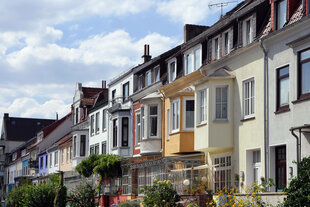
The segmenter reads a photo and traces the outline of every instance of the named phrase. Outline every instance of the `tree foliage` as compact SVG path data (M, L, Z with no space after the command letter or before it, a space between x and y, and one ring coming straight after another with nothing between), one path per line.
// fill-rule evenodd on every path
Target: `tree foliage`
M289 207L310 206L310 157L305 157L307 158L303 158L299 165L298 173L297 177L293 178L290 183L288 188L285 190L287 194L287 198L284 203L284 206Z
M68 202L71 207L94 207L96 206L95 199L96 192L95 191L90 184L81 184L75 188L76 189L69 193Z
M101 155L93 154L90 155L90 156L85 159L82 160L81 163L76 166L75 170L81 175L85 177L89 177L94 173L94 169L97 165Z

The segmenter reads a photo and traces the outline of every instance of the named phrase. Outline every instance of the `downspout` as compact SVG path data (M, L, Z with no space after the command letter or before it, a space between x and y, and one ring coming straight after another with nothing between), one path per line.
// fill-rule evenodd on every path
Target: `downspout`
M269 84L268 65L268 60L267 51L263 44L263 40L261 39L259 40L260 46L264 54L264 145L265 151L264 155L265 163L265 176L266 180L268 180L270 176L269 173Z
M162 143L162 155L164 155L165 149L165 127L166 129L165 122L165 115L164 117L166 109L165 108L165 99L166 97L163 91L159 89L158 90L158 91L161 95L162 93L163 98L162 99L162 141L161 139Z
M295 134L293 129L291 129L291 133L296 139L296 146L297 160L297 175L298 173L299 166L300 160L300 152L301 146L299 145L301 145L299 141L299 137Z

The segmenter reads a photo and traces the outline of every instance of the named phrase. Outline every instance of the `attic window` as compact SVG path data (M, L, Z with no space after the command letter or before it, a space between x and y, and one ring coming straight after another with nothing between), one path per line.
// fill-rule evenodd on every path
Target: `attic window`
M17 153L15 153L17 152L13 153L12 157L12 161L16 160L17 158Z
M286 0L283 0L276 2L275 6L276 12L276 29L281 29L283 27L286 22L286 17L287 15L286 10L287 12L286 5L287 7L287 2Z

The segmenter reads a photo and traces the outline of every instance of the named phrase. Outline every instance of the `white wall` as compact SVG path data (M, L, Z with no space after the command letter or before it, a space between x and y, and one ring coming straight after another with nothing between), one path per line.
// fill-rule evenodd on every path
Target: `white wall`
M56 173L58 170L59 172L59 164L60 158L59 160L60 154L58 149L51 151L48 152L48 172L49 174ZM55 166L55 153L59 154L58 155L57 159L57 163ZM51 159L52 156L52 161ZM53 162L50 162L51 161Z

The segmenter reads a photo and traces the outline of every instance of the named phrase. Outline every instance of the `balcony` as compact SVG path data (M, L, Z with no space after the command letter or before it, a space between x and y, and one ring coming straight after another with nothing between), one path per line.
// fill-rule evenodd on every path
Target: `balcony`
M161 146L161 138L148 138L150 139L145 139L141 140L140 145L140 154L143 155L151 155L160 154L161 152L162 147Z

